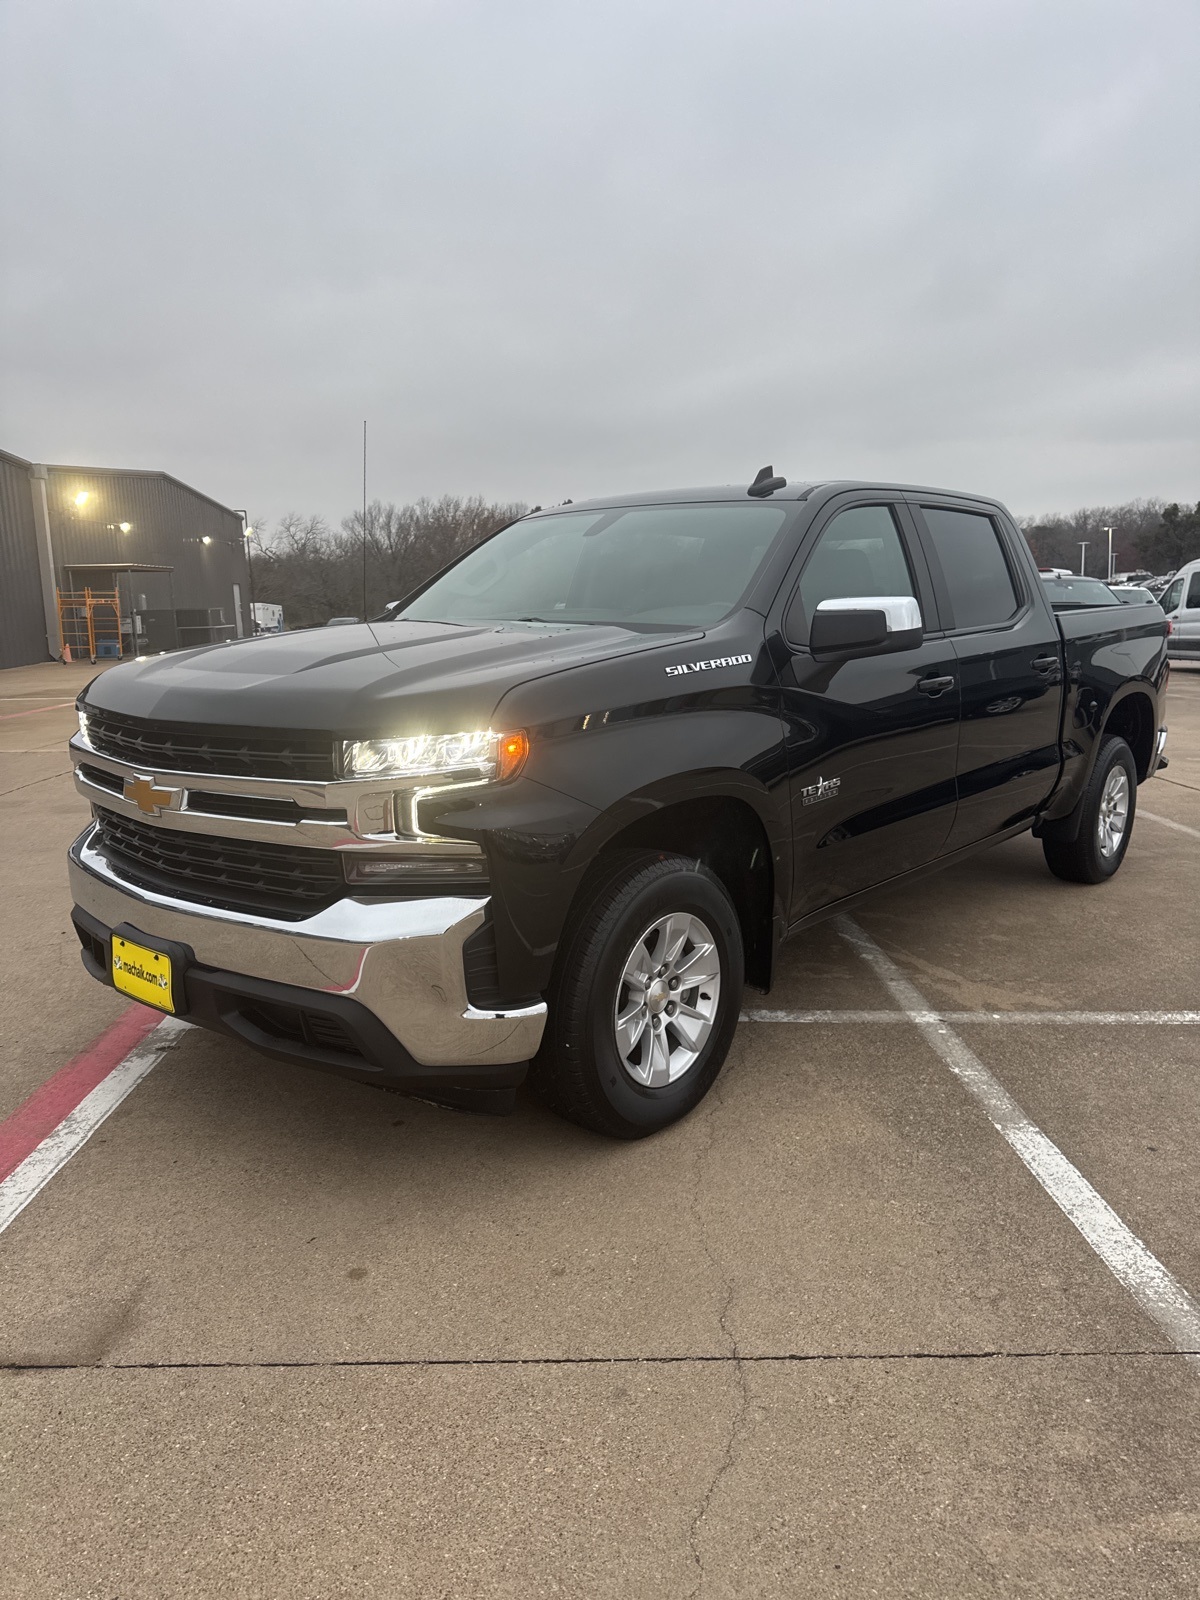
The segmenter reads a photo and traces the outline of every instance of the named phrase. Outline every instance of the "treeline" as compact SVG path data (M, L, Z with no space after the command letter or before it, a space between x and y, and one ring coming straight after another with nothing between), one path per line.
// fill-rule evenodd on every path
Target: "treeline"
M444 496L401 506L377 501L367 507L365 521L361 511L351 514L334 529L322 517L288 513L273 528L258 527L251 555L254 600L282 604L288 629L326 624L333 616L377 616L389 602L403 597L453 559L523 513L525 505L487 503L481 497Z
M1080 569L1081 543L1086 542L1086 571L1093 576L1107 576L1108 528L1113 528L1114 572L1126 572L1143 568L1155 575L1163 575L1200 556L1200 503L1194 509L1152 498L1135 500L1122 505L1085 507L1072 513L1018 519L1040 565Z
M442 496L402 506L377 501L368 506L365 519L365 611L364 606L364 519L361 511L346 517L336 529L320 517L288 513L273 528L259 527L251 556L254 599L282 604L287 628L322 625L335 616L376 616L390 602L403 597L453 559L523 513L525 505L490 503L479 497ZM1157 499L1143 499L1116 506L1093 506L1070 513L1019 519L1039 564L1080 570L1080 542L1087 541L1087 572L1106 575L1108 526L1114 529L1114 571L1145 569L1162 575L1200 556L1200 504L1191 509Z

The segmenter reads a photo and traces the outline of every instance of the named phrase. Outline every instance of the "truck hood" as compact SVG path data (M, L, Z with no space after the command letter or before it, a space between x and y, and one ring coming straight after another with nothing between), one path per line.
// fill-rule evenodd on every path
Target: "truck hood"
M522 682L591 662L673 645L699 633L695 628L649 635L610 625L558 626L501 622L472 625L400 621L341 626L244 640L125 663L99 676L87 689L87 704L122 714L180 723L256 728L332 731L343 736L397 736L412 731L449 731L488 726L501 697Z

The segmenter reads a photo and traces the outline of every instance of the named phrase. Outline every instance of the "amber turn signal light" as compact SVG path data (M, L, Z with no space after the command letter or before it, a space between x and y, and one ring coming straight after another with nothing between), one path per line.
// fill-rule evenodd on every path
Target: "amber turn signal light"
M528 735L523 731L501 735L498 742L497 761L497 778L503 780L516 776L523 766L530 750Z

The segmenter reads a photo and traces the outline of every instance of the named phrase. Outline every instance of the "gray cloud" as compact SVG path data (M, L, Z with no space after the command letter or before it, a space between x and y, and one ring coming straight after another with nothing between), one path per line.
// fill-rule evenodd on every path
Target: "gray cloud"
M1200 497L1197 263L1200 33L1192 0L839 0L830 4L625 0L596 5L474 0L207 1L202 7L8 0L6 31L3 443L34 458L162 467L261 517L295 507L338 516L356 501L362 417L371 419L372 493L395 500L450 491L543 501L628 488L743 478L768 459L791 476L881 475L984 489L1024 512L1149 494Z

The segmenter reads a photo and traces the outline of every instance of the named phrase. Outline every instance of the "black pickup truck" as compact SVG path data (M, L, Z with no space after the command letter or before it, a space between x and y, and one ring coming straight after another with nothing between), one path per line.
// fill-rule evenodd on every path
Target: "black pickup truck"
M127 994L281 1056L450 1104L505 1110L524 1077L561 1114L608 1135L637 1138L670 1124L700 1101L722 1068L747 984L767 991L781 940L882 885L891 886L1031 828L1060 879L1097 884L1116 873L1129 842L1138 787L1164 760L1167 625L1158 607L1054 606L1019 530L1001 504L978 496L859 481L788 484L765 468L750 485L604 498L533 513L502 529L374 622L235 642L122 665L95 679L81 697L71 755L94 819L69 852L75 921L88 971Z

